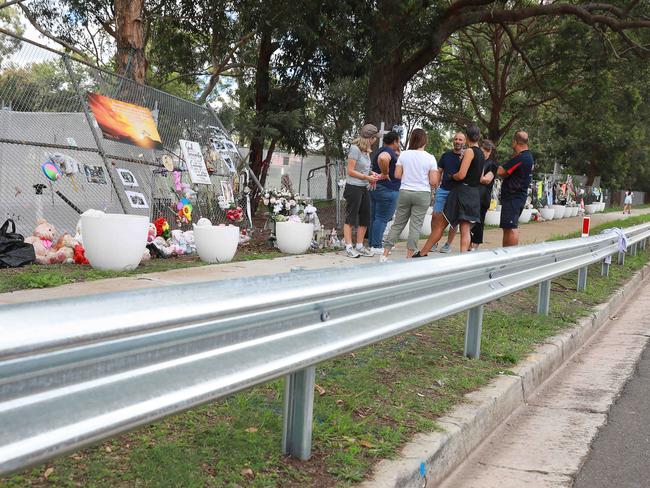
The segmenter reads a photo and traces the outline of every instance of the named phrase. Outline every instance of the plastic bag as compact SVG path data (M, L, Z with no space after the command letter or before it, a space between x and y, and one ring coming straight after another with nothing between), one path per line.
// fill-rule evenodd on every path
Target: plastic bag
M34 248L31 244L24 242L24 237L20 234L16 233L15 222L11 219L7 219L0 229L0 268L11 267L18 267L35 262L35 253Z

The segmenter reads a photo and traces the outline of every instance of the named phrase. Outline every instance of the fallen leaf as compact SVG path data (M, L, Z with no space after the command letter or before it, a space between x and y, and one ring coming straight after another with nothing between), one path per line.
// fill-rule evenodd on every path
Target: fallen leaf
M254 433L258 431L258 429L254 427L250 427L244 430L249 433Z
M240 472L242 476L253 477L254 475L253 470L250 468L245 468L240 471Z
M419 397L423 397L423 398L426 396L420 393L416 393Z
M418 333L416 333L412 334L418 337L425 337L424 334Z
M111 447L110 446L106 446L105 450L107 451L105 452L111 453L112 451Z
M337 401L336 399L336 404L339 405L343 405L344 401L343 403L343 400L339 399Z
M326 390L322 387L317 384L315 384L315 388L318 392L320 396L322 396L326 394Z
M78 454L74 454L70 456L72 457L71 458L75 460L80 460L84 458L80 455Z
M362 440L358 442L360 445L369 449L375 448L376 446L370 442L366 440Z
M52 467L50 467L46 469L43 475L45 479L49 478L54 471L54 468Z

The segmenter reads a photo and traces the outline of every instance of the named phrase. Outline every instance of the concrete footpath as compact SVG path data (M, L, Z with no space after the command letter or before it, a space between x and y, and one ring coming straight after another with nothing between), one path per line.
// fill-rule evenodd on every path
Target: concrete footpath
M477 451L441 486L445 488L492 488L539 487L552 488L573 486L575 476L586 459L599 428L607 422L609 409L634 371L637 362L647 343L650 332L650 281L646 281L616 314L612 315L590 342L573 356L564 367L555 373L535 394L489 437ZM650 485L648 478L636 479L636 483L622 483L620 478L610 478L611 483L597 483L588 479L595 474L590 471L581 477L577 486L584 487L611 486L626 487ZM647 465L648 429L646 425L636 454L643 473L650 473ZM610 449L599 453L599 458L616 458L624 454L625 438L620 438L609 445ZM632 429L634 423L648 423L648 410L628 417L627 426ZM640 405L648 406L646 377ZM601 464L600 471L612 472Z
M21 290L0 295L0 305L114 292L146 288L228 279L269 275L288 272L295 267L314 269L334 267L347 267L377 261L379 258L366 258L350 259L340 252L334 253L288 256L265 260L245 261L172 270L163 272L147 273L127 277L75 283L52 288ZM581 229L581 216L555 221L525 224L521 228L521 244L530 244L546 240L554 236L567 234ZM502 234L500 229L491 228L486 230L484 248L501 247ZM592 215L592 226L624 217L619 212ZM405 254L405 243L399 243L393 251L391 259L402 259ZM633 215L650 213L649 209L634 210ZM453 248L457 251L459 238L457 238ZM435 256L445 256L439 253Z

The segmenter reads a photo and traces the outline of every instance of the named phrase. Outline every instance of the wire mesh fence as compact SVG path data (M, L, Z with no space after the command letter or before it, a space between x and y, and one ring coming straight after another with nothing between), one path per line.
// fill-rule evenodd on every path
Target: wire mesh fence
M177 205L182 197L191 196L193 221L204 216L215 222L224 222L226 218L218 200L220 195L229 200L243 194L240 190L246 182L236 170L242 165L237 148L212 110L81 62L23 39L13 39L0 32L0 42L14 45L13 52L0 60L0 216L14 219L20 232L30 234L38 218L46 219L61 231L73 233L81 212L91 208L109 212L145 215L152 219L163 216L173 223L177 220ZM146 133L138 134L126 143L117 137L109 138L111 128L101 127L89 106L89 94L95 94L126 104L126 112L110 114L118 120L142 108L149 109L161 141L152 144L155 135ZM181 140L198 142L202 150L210 184L194 183L181 155ZM46 162L55 162L61 176L47 175ZM163 164L165 155L170 159Z

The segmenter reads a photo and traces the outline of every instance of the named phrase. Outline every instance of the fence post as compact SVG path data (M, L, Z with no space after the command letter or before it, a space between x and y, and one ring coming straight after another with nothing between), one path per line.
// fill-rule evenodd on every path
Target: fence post
M282 445L283 453L288 454L301 460L309 460L311 453L312 425L315 377L315 367L313 366L285 376L284 405L284 423Z
M585 291L586 289L587 284L588 266L584 266L578 270L578 276L577 291Z
M547 280L539 283L538 288L538 298L537 313L541 315L549 315L550 306L551 280Z
M630 251L630 255L632 256L636 256L637 254L637 243L635 243L631 245Z
M466 326L464 351L464 355L469 358L478 359L480 356L481 334L482 329L483 305L480 305L469 309Z
M603 260L601 270L601 276L606 277L608 277L610 264L607 259L605 259Z
M63 54L62 57L64 64L75 90L77 96L83 109L85 117L94 139L97 149L107 173L112 186L117 196L118 200L123 212L127 215L129 207L125 199L126 195L118 185L108 163L101 139L98 135L94 126L93 120L90 114L87 103L73 70L70 59L67 55Z
M625 252L618 252L618 261L617 261L619 265L624 265L625 261Z

